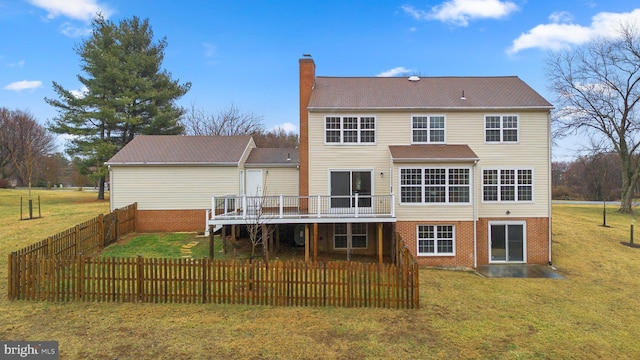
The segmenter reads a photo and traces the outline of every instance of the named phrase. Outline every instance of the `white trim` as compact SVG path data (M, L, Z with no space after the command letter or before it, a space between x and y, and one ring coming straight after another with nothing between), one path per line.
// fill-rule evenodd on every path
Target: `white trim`
M410 138L410 144L446 144L447 133L446 129L447 123L447 119L446 114L410 114L410 127L411 131ZM432 141L430 131L432 130L431 125L431 117L440 117L444 118L443 131L443 141ZM427 117L427 128L421 129L414 129L413 125L413 121L415 117ZM427 130L427 141L414 141L414 130ZM437 128L433 130L440 130Z
M487 232L488 236L487 240L488 252L488 263L527 263L527 224L526 220L515 220L511 221L505 220L497 220L495 221L489 221L487 226L488 226ZM492 234L491 229L492 225L522 225L523 229L523 261L507 261L505 253L505 261L501 260L497 261L492 260L491 244L491 240ZM508 243L508 239L505 239L505 251ZM508 234L508 230L505 229L505 234Z
M377 145L378 134L377 132L378 128L377 115L357 114L331 114L329 115L324 115L323 120L323 141L324 145L348 146L352 145L361 146L366 146ZM345 130L344 125L344 118L350 118L354 116L357 120L357 129L355 129L357 136L357 142L344 142L344 135ZM374 142L361 142L361 135L362 131L371 131L371 129L361 129L361 120L364 118L373 118L374 124ZM339 118L340 122L340 129L327 129L327 118ZM340 142L327 142L327 131L338 131L340 134Z
M519 114L500 114L488 113L483 115L483 136L485 144L519 144L521 139L520 126L520 118ZM500 134L500 141L487 141L486 130L487 132L487 117L500 117L500 128L493 128L490 130L499 130ZM516 127L517 141L504 141L504 130L511 129L513 128L504 128L503 126L505 117L509 117L511 116L515 116L517 122Z
M431 256L429 257L438 256L456 256L456 228L454 224L448 224L445 223L441 224L420 224L416 225L416 252L417 256ZM420 248L419 243L421 238L419 236L419 228L422 226L434 226L434 253L424 253L420 252ZM442 253L438 253L438 240L450 240L447 238L440 239L437 235L439 226L452 226L452 252ZM428 239L422 239L423 240L430 240Z
M485 168L481 168L480 175L481 195L482 203L495 204L511 204L516 203L531 204L535 203L535 173L534 168L530 167L487 167ZM515 184L513 184L515 193L514 194L514 200L502 200L500 197L501 192L500 190L503 185L501 182L501 171L505 170L511 170L515 171ZM494 170L498 172L498 184L485 185L484 180L484 172ZM518 200L518 186L531 186L531 200ZM497 190L498 200L485 200L485 186L496 186ZM518 184L518 171L531 171L531 184ZM503 186L511 186L506 184Z

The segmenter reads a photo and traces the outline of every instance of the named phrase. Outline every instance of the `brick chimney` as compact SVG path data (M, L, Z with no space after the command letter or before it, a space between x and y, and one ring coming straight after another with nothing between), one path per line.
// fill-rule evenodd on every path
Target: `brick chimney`
M306 54L299 60L300 82L300 122L299 126L300 134L300 143L299 154L300 158L299 179L299 196L309 196L309 154L308 113L307 109L315 80L315 64L311 56Z

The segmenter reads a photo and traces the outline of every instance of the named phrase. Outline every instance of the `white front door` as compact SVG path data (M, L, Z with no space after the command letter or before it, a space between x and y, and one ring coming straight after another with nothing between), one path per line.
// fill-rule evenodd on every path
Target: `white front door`
M246 196L263 196L263 189L262 170L249 169L251 170L246 170Z

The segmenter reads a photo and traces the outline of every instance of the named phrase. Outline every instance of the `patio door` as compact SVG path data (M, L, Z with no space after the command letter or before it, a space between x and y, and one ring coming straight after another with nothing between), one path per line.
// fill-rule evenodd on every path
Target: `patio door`
M330 175L331 197L331 208L344 208L355 207L355 199L351 198L357 193L361 197L358 202L358 207L371 207L372 182L371 175L371 171L331 171Z
M526 261L525 256L525 243L526 238L524 222L489 222L490 262L494 263L505 262L512 262L521 263Z

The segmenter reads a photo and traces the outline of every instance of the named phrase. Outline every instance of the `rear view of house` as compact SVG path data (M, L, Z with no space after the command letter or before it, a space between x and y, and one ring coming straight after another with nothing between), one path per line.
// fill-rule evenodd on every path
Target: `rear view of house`
M176 230L207 226L246 225L254 221L291 225L311 256L326 252L371 256L382 263L391 257L397 237L402 238L420 264L432 266L467 267L499 263L527 263L544 264L551 261L550 112L553 106L518 77L317 77L313 58L300 58L300 149L258 149L249 137L216 138L180 137L165 142L167 137L138 137L111 160L112 208L137 201L142 212L140 230ZM187 153L199 152L194 158Z

